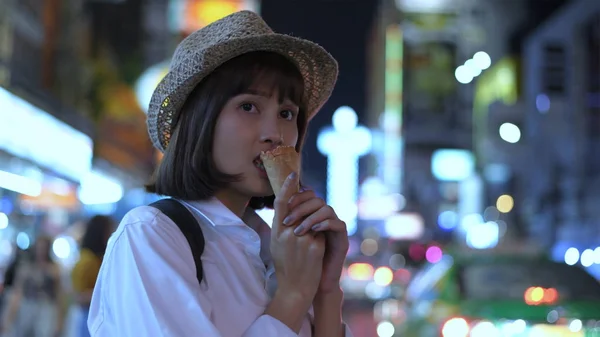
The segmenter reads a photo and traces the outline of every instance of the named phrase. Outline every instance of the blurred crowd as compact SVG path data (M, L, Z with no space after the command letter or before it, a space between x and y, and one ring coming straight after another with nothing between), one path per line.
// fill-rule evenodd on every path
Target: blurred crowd
M26 250L18 249L12 261L4 273L4 284L0 297L0 337L57 337L61 336L80 337L90 336L87 327L87 315L94 287L108 240L115 227L115 222L109 216L98 215L91 218L86 224L86 229L80 243L79 258L72 270L67 270L54 260L52 252L53 237L39 235L33 245Z

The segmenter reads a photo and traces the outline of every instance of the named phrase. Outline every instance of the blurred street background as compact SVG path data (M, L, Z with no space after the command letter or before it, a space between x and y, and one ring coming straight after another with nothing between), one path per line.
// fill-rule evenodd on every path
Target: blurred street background
M303 156L303 181L326 199L348 225L351 245L342 283L346 299L345 318L357 337L423 336L427 337L600 336L600 0L0 0L0 285L0 336L78 336L81 316L71 270L83 255L80 249L89 217L106 214L117 223L129 209L158 199L141 188L161 158L146 136L145 111L154 88L166 72L175 46L184 36L236 10L256 10L274 30L318 42L340 62L340 77L332 97L312 122ZM258 212L268 223L273 218L270 210Z

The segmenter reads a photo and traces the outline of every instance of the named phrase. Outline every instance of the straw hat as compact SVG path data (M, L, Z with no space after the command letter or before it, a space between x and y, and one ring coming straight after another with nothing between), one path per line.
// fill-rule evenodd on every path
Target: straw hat
M308 108L309 119L313 117L329 98L337 79L338 69L336 60L325 50L313 42L274 32L259 15L250 11L240 11L219 20L193 33L184 39L175 50L169 71L156 88L152 96L147 115L147 124L149 135L154 146L162 152L167 147L177 115L191 92L206 76L228 60L249 52L266 51L278 53L286 57L297 66L304 80L304 98Z

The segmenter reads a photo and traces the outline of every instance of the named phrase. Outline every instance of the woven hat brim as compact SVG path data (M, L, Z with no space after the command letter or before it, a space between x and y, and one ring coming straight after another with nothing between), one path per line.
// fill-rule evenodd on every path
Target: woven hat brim
M163 152L167 145L173 128L172 124L189 95L198 84L208 75L225 62L243 54L256 51L265 51L277 53L287 58L297 66L303 78L305 87L305 99L308 110L308 119L312 119L329 98L337 81L338 71L338 65L334 58L322 47L310 41L282 34L273 34L253 36L231 39L207 48L197 53L190 52L190 58L185 62L180 62L168 72L158 85L152 96L148 111L147 124L150 137L155 147Z

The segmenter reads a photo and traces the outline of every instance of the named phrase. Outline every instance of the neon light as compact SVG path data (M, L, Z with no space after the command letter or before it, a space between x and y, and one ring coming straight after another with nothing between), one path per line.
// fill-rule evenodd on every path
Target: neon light
M385 110L382 116L380 123L384 133L383 168L383 180L391 193L397 193L401 192L402 180L402 168L403 148L402 133L403 111L403 99L402 95L403 89L403 34L399 25L394 24L389 26L386 31L385 54Z
M370 131L362 126L357 126L357 117L355 111L348 107L340 107L335 112L332 119L333 128L324 129L318 136L317 145L320 152L328 157L327 192L327 203L334 208L340 219L346 222L349 235L355 234L357 227L356 221L357 217L358 181L358 158L368 153L371 149L372 140Z

